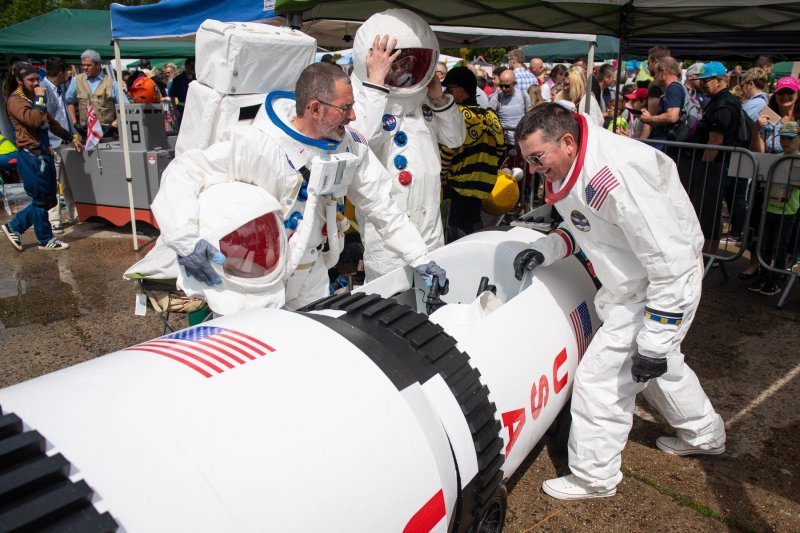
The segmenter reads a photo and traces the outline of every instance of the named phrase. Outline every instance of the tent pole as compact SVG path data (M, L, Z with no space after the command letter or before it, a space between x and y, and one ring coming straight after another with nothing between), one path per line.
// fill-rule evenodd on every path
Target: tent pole
M590 112L590 106L592 99L593 70L596 42L590 41L587 62L587 70L586 74L587 78L586 85L586 90L585 111L588 115Z
M620 80L622 68L623 54L623 39L621 38L619 42L617 61L617 68L615 88L615 98L614 115L612 119L612 130L617 133L617 119L621 113L620 107L621 97ZM621 86L625 86L623 82Z
M123 89L122 71L121 56L118 39L113 40L116 65L116 73L117 77L120 113L119 120L119 130L121 133L125 171L131 220L131 226L133 245L134 251L139 251L139 245L137 237L137 231L133 195L132 176L128 138L128 131L126 109L126 100Z

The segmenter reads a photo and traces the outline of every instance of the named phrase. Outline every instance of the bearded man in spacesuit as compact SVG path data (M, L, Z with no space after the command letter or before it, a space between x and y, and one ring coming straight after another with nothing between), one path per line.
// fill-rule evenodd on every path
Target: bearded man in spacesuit
M439 207L441 198L439 143L451 148L461 147L466 133L463 119L451 96L444 94L440 81L434 74L438 56L438 42L429 25L416 14L402 9L390 9L372 16L360 27L355 36L353 52L354 69L351 77L355 95L357 117L353 125L367 137L369 145L389 172L392 196L420 232L430 251L445 244ZM364 257L367 282L402 266L402 261L386 247L374 225L364 219L364 213L357 209L365 249Z
M516 257L514 267L518 280L538 265L546 266L582 250L591 261L602 286L595 299L596 310L603 323L581 359L575 379L571 406L572 424L569 439L569 466L573 474L543 482L543 491L561 500L613 496L621 479L621 454L631 428L636 396L640 391L677 431L677 437L658 437L656 444L661 450L678 455L724 453L726 436L723 421L714 410L693 371L685 363L680 348L699 304L703 271L702 250L703 238L695 212L682 186L674 162L658 150L595 126L585 115L577 115L556 104L542 104L522 118L516 133L525 162L546 177L546 199L565 219L559 228Z
M296 92L275 91L267 95L263 111L251 125L235 128L230 141L217 143L204 150L189 150L173 161L163 173L160 189L152 205L165 244L177 253L181 268L177 285L189 294L205 297L214 312L225 314L249 307L282 307L296 309L328 295L327 270L337 262L343 219L335 214L346 196L360 209L401 264L413 266L428 283L434 274L444 285L446 272L428 258L424 240L391 198L389 177L361 134L347 125L355 118L352 86L348 77L335 65L317 63L305 68L296 84ZM315 166L333 160L335 172L315 181ZM326 240L331 251L322 250Z

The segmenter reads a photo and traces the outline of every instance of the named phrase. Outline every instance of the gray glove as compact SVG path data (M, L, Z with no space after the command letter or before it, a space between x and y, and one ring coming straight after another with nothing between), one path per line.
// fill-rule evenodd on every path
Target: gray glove
M425 282L426 286L430 287L432 284L432 277L435 276L438 278L438 283L440 287L444 287L446 283L446 271L433 261L429 262L430 263L420 265L415 267L415 271L422 276Z
M637 352L632 356L633 364L631 368L631 373L635 381L639 383L643 383L660 376L667 372L668 366L666 357L655 358L646 356Z
M221 279L210 263L212 261L218 264L224 264L226 257L221 253L212 245L208 241L201 239L196 244L192 253L186 256L178 256L178 262L184 269L187 275L195 278L199 281L209 285L218 285L222 283Z
M514 261L514 272L517 280L522 280L526 270L531 271L536 267L545 261L544 255L536 249L530 248L522 251L517 255Z

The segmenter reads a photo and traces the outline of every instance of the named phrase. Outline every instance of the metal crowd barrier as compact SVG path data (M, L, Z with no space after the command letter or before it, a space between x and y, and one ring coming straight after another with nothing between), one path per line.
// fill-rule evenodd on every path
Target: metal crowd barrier
M800 189L800 156L773 156L774 160L769 166L761 202L757 202L760 213L758 220L756 244L756 256L762 272L766 271L769 279L779 285L786 279L777 307L782 308L785 304L793 286L800 274L800 265L797 261L797 254L800 252L798 230L800 212L791 212Z
M659 147L676 162L681 181L688 194L697 214L705 239L704 253L706 274L714 265L719 265L726 281L729 277L723 265L741 257L754 237L749 229L755 202L756 184L759 178L759 157L746 149L742 148L648 139L641 142ZM719 161L707 162L701 160L706 149L719 151L722 155ZM737 240L733 236L736 230L740 231L741 239ZM723 212L723 201L727 209Z

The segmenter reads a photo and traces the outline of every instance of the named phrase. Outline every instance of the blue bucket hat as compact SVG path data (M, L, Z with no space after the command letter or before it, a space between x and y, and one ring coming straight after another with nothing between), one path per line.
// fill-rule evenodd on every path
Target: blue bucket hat
M715 61L712 61L705 64L700 71L699 75L696 79L707 79L723 77L727 76L727 70L725 66L720 63Z

